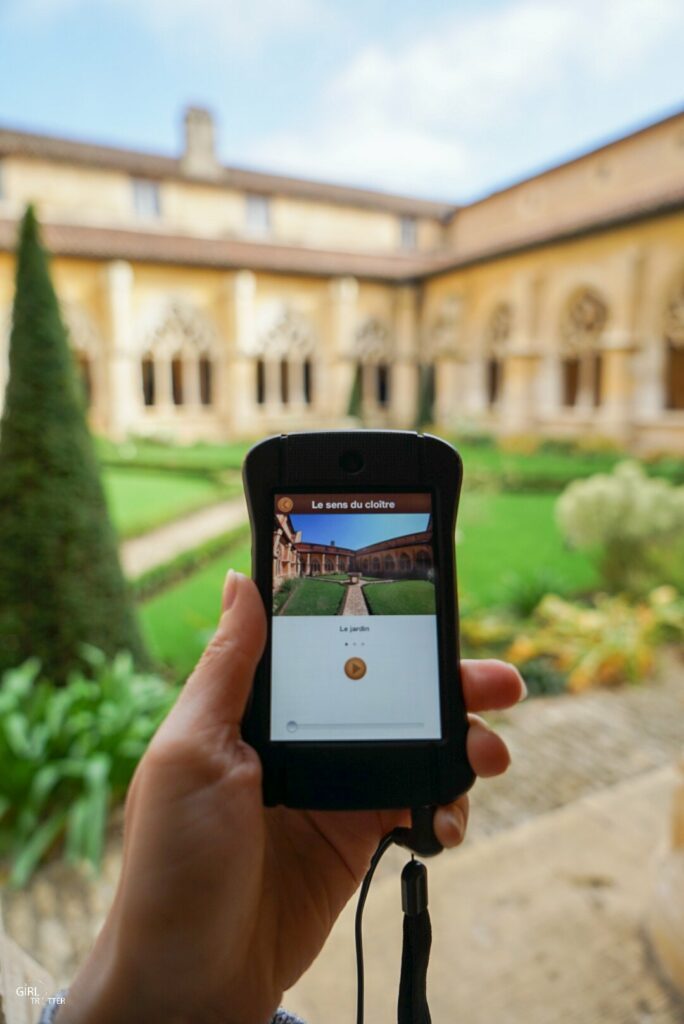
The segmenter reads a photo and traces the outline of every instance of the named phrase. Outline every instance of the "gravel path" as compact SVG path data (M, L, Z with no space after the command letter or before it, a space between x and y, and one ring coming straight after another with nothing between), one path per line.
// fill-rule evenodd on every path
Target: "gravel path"
M247 520L247 513L243 495L235 498L210 506L137 537L124 542L121 546L121 555L124 572L128 578L135 578L148 570L168 561L185 551L193 548L214 537L231 530Z
M345 598L341 615L362 616L369 614L365 599L362 592L362 584L360 582L353 584L349 584Z

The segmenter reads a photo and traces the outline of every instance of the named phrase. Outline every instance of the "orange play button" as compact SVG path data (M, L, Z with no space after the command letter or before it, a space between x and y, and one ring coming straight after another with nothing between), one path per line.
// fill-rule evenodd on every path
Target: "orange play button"
M352 657L345 662L344 669L346 675L350 678L356 680L361 679L366 674L367 668L366 663L361 659L357 657Z

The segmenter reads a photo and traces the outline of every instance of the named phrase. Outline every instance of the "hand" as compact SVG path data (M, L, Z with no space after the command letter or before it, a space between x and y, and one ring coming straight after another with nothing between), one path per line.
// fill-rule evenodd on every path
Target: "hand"
M123 864L115 901L90 957L80 972L59 1015L59 1024L103 1024L171 1021L175 1024L268 1024L285 990L293 985L319 953L339 913L359 885L380 838L397 825L409 824L408 812L308 812L262 807L260 763L256 752L241 740L239 725L265 639L266 624L262 601L252 581L231 571L227 578L219 627L173 709L153 739L134 776L126 803ZM510 756L502 740L473 712L508 707L525 695L524 685L515 668L494 660L462 664L462 679L471 724L467 741L468 757L478 776L497 775L507 768ZM435 833L446 848L462 842L468 817L468 797L464 796L435 814Z

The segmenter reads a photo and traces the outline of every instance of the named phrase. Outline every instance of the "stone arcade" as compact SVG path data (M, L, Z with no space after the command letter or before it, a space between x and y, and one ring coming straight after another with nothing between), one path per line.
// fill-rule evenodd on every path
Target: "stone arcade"
M352 390L361 422L370 426L413 427L419 404L431 407L434 424L445 432L466 428L499 434L612 440L639 451L684 450L684 113L678 113L470 204L458 206L221 166L216 156L213 122L208 111L194 108L186 112L183 150L176 158L0 129L0 392L6 373L16 223L28 201L35 201L54 260L55 279L96 429L114 438L145 434L181 440L252 437L284 429L347 426Z

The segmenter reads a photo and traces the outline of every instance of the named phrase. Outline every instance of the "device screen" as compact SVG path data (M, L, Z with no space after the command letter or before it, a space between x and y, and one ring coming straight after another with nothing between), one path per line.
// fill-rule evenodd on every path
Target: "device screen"
M432 535L432 498L428 492L398 493L278 493L274 495L271 699L271 740L290 741L437 739L441 737L434 545Z

